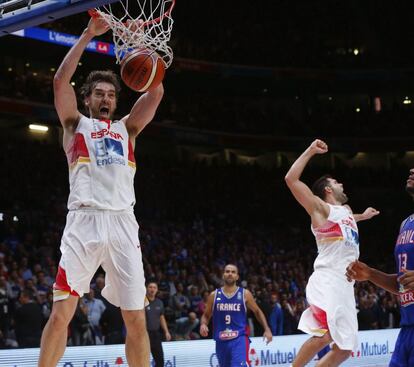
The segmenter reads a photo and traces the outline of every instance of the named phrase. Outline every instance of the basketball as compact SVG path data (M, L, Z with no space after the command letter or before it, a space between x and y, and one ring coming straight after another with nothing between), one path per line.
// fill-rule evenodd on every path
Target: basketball
M165 73L165 65L163 60L155 51L147 49L138 49L127 54L121 61L121 78L126 85L133 90L139 92L144 92L157 87L163 80Z

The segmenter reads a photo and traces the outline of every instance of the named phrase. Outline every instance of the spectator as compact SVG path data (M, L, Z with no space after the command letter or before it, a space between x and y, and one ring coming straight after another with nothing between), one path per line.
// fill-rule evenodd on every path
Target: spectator
M92 330L96 344L103 344L101 328L100 327L100 320L102 315L106 308L102 300L95 298L95 291L91 288L89 293L85 294L83 298L83 303L87 306L88 314L88 320Z
M190 286L190 294L188 298L189 298L190 306L189 311L197 313L198 306L202 299L202 297L200 296L198 287L194 285Z
M176 333L175 331L176 340L190 340L199 339L200 335L195 331L199 326L200 321L199 320L194 312L189 312L188 316L182 317L176 320Z
M369 330L378 328L378 323L376 315L373 309L374 307L374 301L372 297L368 297L360 300L359 307L359 311L357 315L358 321L358 330Z
M269 325L272 331L272 335L277 336L282 335L284 334L283 325L284 320L283 317L283 312L282 307L279 302L279 297L277 293L272 293L271 298L272 311L269 318Z
M208 290L204 290L202 294L202 298L197 307L196 314L198 318L201 318L202 314L204 313L208 298L208 297L210 293Z
M12 294L11 288L6 279L4 275L0 275L0 329L5 337L7 337L10 324L10 308L11 304Z
M33 300L33 295L30 291L26 289L22 291L19 299L20 305L15 311L14 315L16 339L19 346L23 348L40 347L40 340L43 323L43 317L41 307Z
M80 299L76 308L74 316L69 326L70 333L71 339L71 344L75 346L91 345L95 344L95 340L93 335L92 328L88 319L88 307L84 301L84 299Z
M184 288L183 284L178 282L177 287L176 286L177 291L172 298L172 308L175 314L176 319L177 318L186 316L188 311L190 307L190 302L187 296L183 294Z
M125 341L125 328L120 308L115 306L108 302L105 310L102 315L100 320L100 324L105 344L123 344Z

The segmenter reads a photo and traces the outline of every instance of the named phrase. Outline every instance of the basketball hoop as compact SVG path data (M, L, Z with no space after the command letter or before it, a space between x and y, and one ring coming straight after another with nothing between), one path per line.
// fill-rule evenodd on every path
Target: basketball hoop
M171 65L173 57L173 52L168 43L170 39L173 23L173 19L171 13L175 5L175 0L123 0L115 4L104 5L89 12L91 16L100 16L104 18L112 30L115 52L118 64L120 63L123 57L129 52L135 49L149 49L158 53L163 60L167 69Z

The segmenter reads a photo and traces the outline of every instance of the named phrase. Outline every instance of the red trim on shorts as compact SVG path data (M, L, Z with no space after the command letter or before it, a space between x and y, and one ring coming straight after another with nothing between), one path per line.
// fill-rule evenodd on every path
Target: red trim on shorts
M328 329L327 315L325 311L314 305L310 305L310 308L313 315L319 324L320 328L329 330Z
M58 271L56 276L56 280L53 286L53 289L56 290L66 291L70 292L70 295L77 296L79 297L79 294L75 291L70 289L72 288L67 284L67 279L65 270L60 266L58 266Z

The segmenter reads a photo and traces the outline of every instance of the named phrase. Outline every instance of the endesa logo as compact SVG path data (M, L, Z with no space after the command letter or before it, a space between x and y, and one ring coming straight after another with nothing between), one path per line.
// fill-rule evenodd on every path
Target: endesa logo
M105 166L115 164L122 165L126 166L126 161L123 156L124 152L121 142L110 138L103 138L105 139L95 141L95 145L96 163L99 166Z
M91 132L91 138L94 139L98 139L108 135L112 138L118 140L123 140L123 138L121 134L111 131L108 129L105 128L97 132Z

